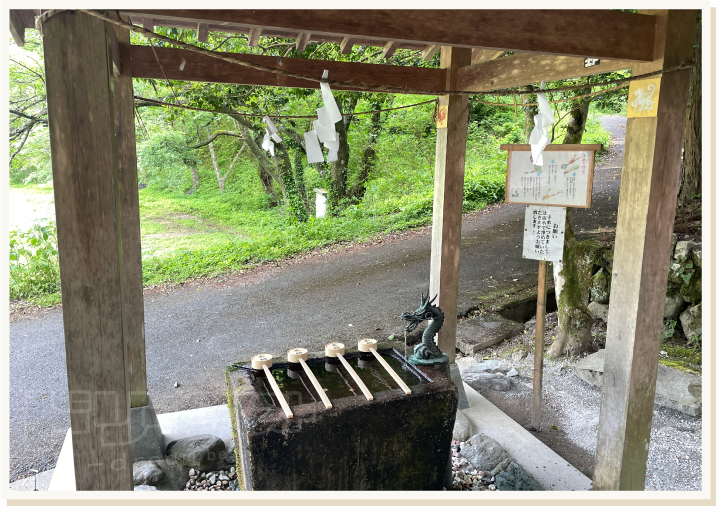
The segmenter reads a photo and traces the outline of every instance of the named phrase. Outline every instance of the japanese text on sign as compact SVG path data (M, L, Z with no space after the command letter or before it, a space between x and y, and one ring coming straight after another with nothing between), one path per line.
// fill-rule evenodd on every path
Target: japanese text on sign
M551 261L561 261L563 251L566 214L566 208L562 207L532 206L526 206L523 247L523 258Z

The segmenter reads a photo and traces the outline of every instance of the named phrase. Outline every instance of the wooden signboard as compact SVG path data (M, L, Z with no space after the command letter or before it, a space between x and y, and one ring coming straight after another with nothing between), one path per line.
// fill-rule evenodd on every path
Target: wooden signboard
M547 206L590 208L593 177L595 152L602 149L602 144L550 144L545 147L543 154L544 165L540 168L532 163L530 144L503 144L500 149L508 151L507 176L505 203Z

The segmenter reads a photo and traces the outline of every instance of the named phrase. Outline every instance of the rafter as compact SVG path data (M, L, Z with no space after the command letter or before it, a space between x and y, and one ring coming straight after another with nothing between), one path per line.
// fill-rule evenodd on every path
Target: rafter
M154 19L150 17L143 17L141 20L142 25L145 29L152 30L155 25Z
M639 61L650 61L654 58L655 22L652 16L607 10L457 10L450 9L432 10L262 10L218 10L121 10L126 14L184 21L205 22L228 28L232 26L255 27L292 33L307 31L317 35L374 39L374 45L382 45L389 40L426 45L438 45L553 54Z
M427 62L428 61L432 60L435 55L438 51L440 51L441 46L437 45L433 45L429 46L426 46L422 51L422 59Z
M257 47L262 30L261 28L252 28L250 31L248 45L251 47Z
M340 44L340 50L341 54L346 55L350 54L352 48L355 43L355 39L353 39L349 37L344 37Z
M198 23L197 30L197 40L202 43L206 43L208 40L208 25L205 23Z
M397 48L398 44L394 41L388 41L383 47L382 54L383 58L387 59L391 57L394 53Z
M161 69L157 62L151 47L131 45L131 71L134 78L164 79L164 72L169 80L212 82L300 88L319 88L318 83L269 73L237 65L232 65L218 59L181 49L162 47L154 48L161 64ZM280 66L277 57L232 53L224 53L232 57L294 72L321 77L323 70L329 70L331 78L358 84L373 84L402 87L410 86L411 83L420 83L420 88L427 90L440 90L444 88L445 70L441 69L331 61L314 60L302 58L281 58ZM348 90L354 88L331 85L332 89L343 89ZM184 61L183 71L179 69Z
M609 72L631 68L633 62L614 60L601 60L599 65L585 68L583 58L561 56L522 53L465 67L458 69L458 89L469 91L489 91L495 89L527 85L542 81L549 81L572 78Z
M15 42L19 47L23 47L25 42L25 24L18 10L10 10L10 28L11 34Z
M302 32L297 35L296 41L296 50L300 52L304 51L311 37L311 34L307 32Z
M472 53L471 62L472 65L496 59L504 55L507 52L499 50L473 49Z

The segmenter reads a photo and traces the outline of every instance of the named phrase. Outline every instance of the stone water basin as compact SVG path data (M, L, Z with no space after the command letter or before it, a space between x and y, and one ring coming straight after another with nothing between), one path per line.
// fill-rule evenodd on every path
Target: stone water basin
M406 394L372 356L349 349L344 356L374 396L372 402L367 399L337 359L311 358L305 362L321 384L334 407L327 409L299 365L275 362L270 371L292 409L293 417L287 418L263 375L248 368L227 367L228 399L242 488L246 490L441 490L450 478L450 445L458 399L457 385L433 367L416 367L408 363L398 351L390 347L379 347L378 351L410 388L412 394Z

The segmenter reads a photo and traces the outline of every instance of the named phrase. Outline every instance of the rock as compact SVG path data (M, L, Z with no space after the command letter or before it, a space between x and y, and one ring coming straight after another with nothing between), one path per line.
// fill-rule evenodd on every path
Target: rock
M458 441L465 441L469 439L474 433L475 429L470 419L465 416L459 409L456 415L455 425L454 426L452 438Z
M692 256L693 264L697 267L702 267L702 251L700 250L696 250L692 252Z
M595 318L599 318L606 322L608 321L608 313L609 307L607 304L603 304L598 302L590 302L587 308L591 311Z
M506 374L507 377L512 377L517 376L519 375L518 371L514 368L513 368L508 372Z
M498 360L487 360L476 364L476 365L470 367L467 371L474 372L481 372L494 373L505 370L504 369L501 364Z
M520 350L513 353L511 358L513 362L518 362L523 359L529 354L526 350Z
M189 476L193 477L196 476L196 470L192 468L189 472Z
M512 383L511 379L501 374L494 374L483 372L472 372L469 369L463 373L463 381L476 390L482 390L487 389L499 391L509 391L512 387Z
M702 407L701 390L702 381L701 377L659 364L657 371L657 376L655 400L655 404L673 409L692 416L701 416ZM578 378L596 387L601 388L604 365L605 350L603 349L588 356L574 364L575 372Z
M133 464L133 482L135 486L140 485L154 485L164 477L165 473L159 468L155 462L151 461L140 461Z
M672 233L671 237L670 250L670 258L674 258L674 252L676 244L678 241L678 237L676 233Z
M499 343L522 332L524 328L522 324L506 319L494 313L487 313L474 318L463 321L457 326L456 337L456 346L460 351L466 355L472 355L477 351Z
M223 466L225 462L225 464L236 464L236 458L234 450L234 443L233 438L229 438L224 441L225 447L225 451L220 453L220 460L224 462L216 465Z
M667 293L665 298L664 313L664 319L674 319L678 317L681 312L683 308L684 300L682 296L678 293Z
M495 484L498 489L504 491L524 491L543 490L542 486L518 464L512 461L509 466L496 477Z
M506 451L493 439L483 434L477 434L466 441L461 450L461 456L469 461L474 468L482 470L489 470L493 469L505 459L509 457Z
M139 486L134 486L134 491L157 491L157 489L155 486L145 485L137 485Z
M213 485L216 483L217 479L216 475L212 475L210 479L209 478L209 482L212 486Z
M693 339L697 334L697 330L702 328L702 311L701 303L690 307L679 316L682 328L687 339Z
M680 241L676 243L673 256L674 259L678 260L687 258L696 245L696 243L692 241Z
M700 302L702 297L702 290L701 269L688 269L683 275L686 279L681 278L683 283L680 288L679 292L686 302L693 304L696 304Z
M175 387L173 388L177 388L179 387L179 383L178 382L174 382L173 386Z
M684 282L680 276L680 271L682 266L679 262L672 260L670 264L667 278L669 282L679 285Z
M158 490L173 491L182 490L189 479L189 469L176 460L170 457L168 457L163 460L154 461L157 466L164 472L164 477L158 481L155 485Z
M494 477L498 475L508 467L511 461L512 460L508 457L507 457L493 469L491 470L489 474Z
M605 268L600 268L598 272L593 277L590 286L590 295L592 300L601 304L607 304L609 301L611 276Z
M223 441L218 437L211 435L199 435L180 439L169 443L166 450L167 456L170 456L186 467L189 467L204 471L214 468L221 453L225 451L225 446Z

